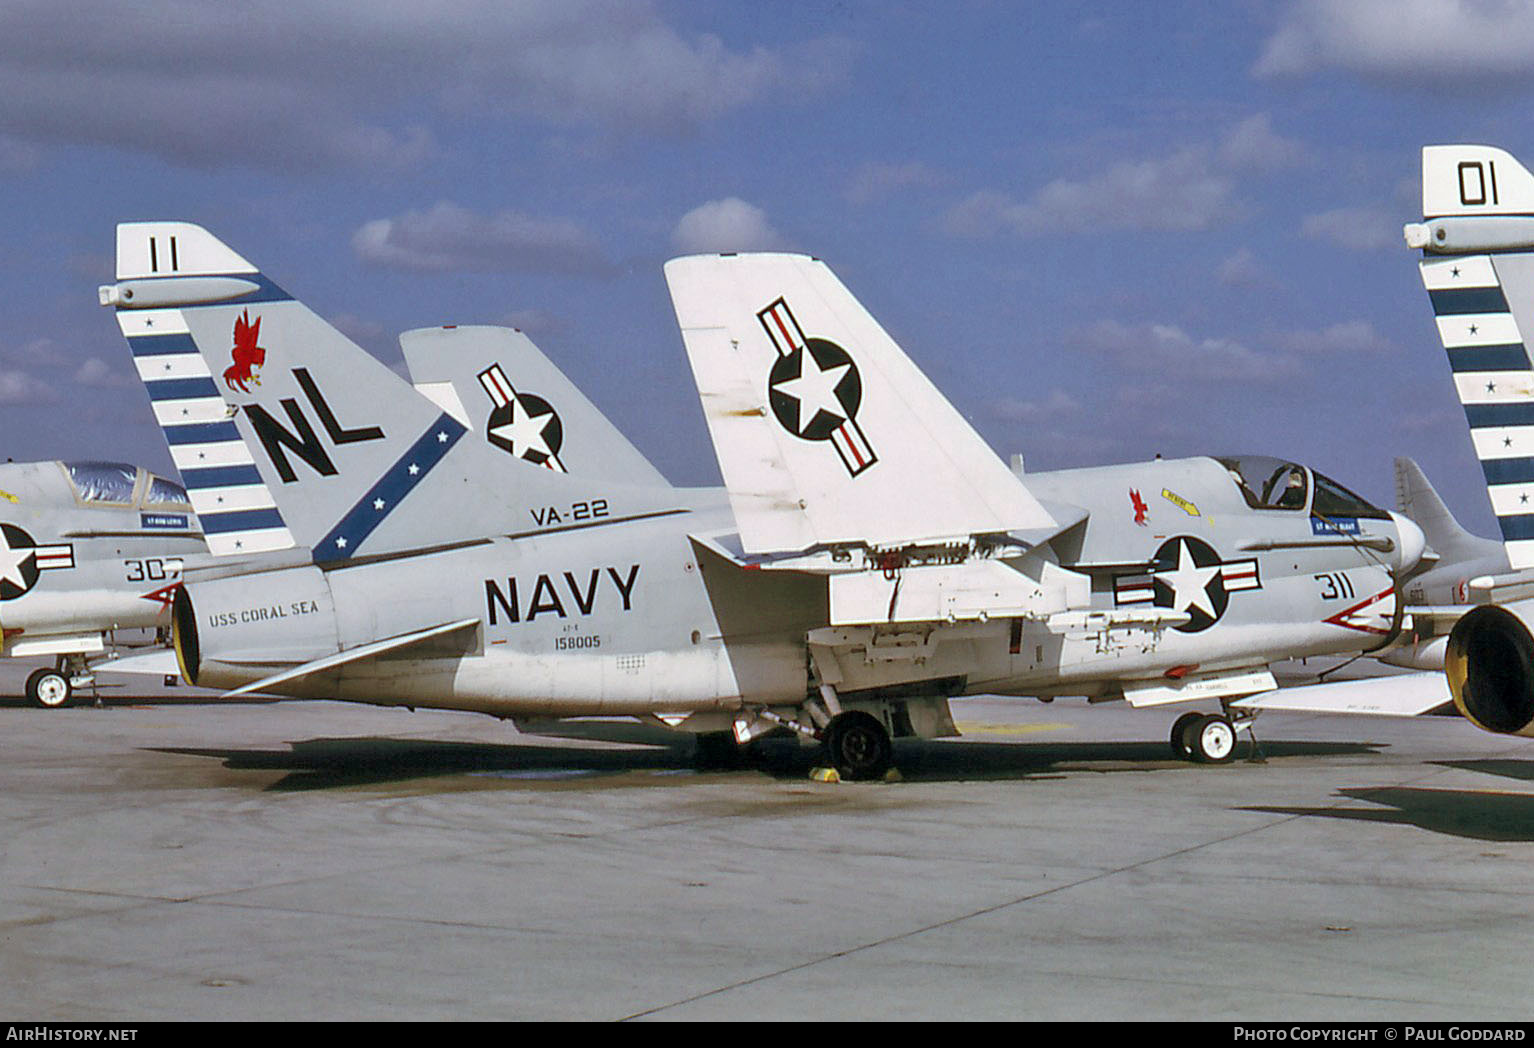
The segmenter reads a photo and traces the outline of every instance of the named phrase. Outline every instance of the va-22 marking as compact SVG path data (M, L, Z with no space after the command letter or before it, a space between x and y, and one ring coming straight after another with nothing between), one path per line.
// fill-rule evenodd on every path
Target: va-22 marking
M544 527L564 523L567 517L571 523L589 521L608 517L610 513L607 499L594 499L592 500L573 503L562 513L558 507L550 506L540 509L530 507L529 511L537 526Z

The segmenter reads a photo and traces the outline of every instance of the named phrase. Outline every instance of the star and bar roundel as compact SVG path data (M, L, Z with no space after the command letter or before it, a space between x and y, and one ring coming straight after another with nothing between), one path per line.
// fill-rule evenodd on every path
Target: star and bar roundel
M824 338L806 338L785 299L781 297L756 314L778 355L768 375L768 399L772 412L784 429L794 436L809 441L830 441L851 477L856 477L879 460L855 418L862 399L862 383L856 364L842 347Z
M1119 575L1114 578L1115 604L1121 606L1147 603L1190 615L1190 621L1174 627L1181 632L1198 632L1211 626L1224 615L1231 593L1243 590L1260 589L1261 583L1256 558L1225 562L1207 542L1193 536L1177 536L1162 542L1151 561L1151 570L1147 573Z
M0 601L8 601L25 595L36 583L42 570L74 568L73 544L38 545L30 534L18 526L0 523Z
M539 396L515 390L498 362L478 373L478 380L494 405L486 425L486 437L491 444L514 456L559 472L568 472L558 456L563 442L563 428L558 414L548 402Z

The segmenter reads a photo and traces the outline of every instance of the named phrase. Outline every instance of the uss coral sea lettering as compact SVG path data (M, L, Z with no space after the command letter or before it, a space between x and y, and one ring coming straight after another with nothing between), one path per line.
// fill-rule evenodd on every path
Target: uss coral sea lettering
M320 609L315 601L305 600L282 604L278 604L245 609L235 612L210 613L209 618L210 627L219 627L258 622L317 613Z

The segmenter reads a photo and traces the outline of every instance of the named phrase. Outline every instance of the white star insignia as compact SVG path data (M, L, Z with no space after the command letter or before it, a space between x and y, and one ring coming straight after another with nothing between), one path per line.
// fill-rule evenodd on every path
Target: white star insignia
M380 511L384 509L386 504L385 501L380 498L379 499L375 499L373 505L375 510Z
M1157 578L1166 582L1173 590L1172 608L1179 611L1199 609L1212 618L1216 617L1216 612L1208 597L1207 588L1212 579L1220 573L1221 567L1217 564L1204 567L1197 566L1193 559L1188 542L1180 543L1177 569L1157 573Z
M489 432L510 443L513 454L523 455L530 450L546 457L552 457L552 451L544 437L545 432L554 419L552 410L536 415L528 414L520 398L513 397L510 403L512 419L507 423L492 428Z
M335 540L335 544L338 549L344 549L348 544L346 539L343 535Z
M411 476L417 475L420 471L419 466L413 463L408 466L408 471Z
M777 383L774 388L798 401L798 422L794 431L802 433L807 425L822 410L840 419L846 419L846 410L836 392L836 387L850 368L850 363L837 364L823 370L806 349L800 353L800 376Z
M22 568L28 559L35 557L35 548L25 547L18 550L11 548L5 538L4 533L0 531L0 581L10 581L18 588L24 590L28 588L26 580L22 573Z

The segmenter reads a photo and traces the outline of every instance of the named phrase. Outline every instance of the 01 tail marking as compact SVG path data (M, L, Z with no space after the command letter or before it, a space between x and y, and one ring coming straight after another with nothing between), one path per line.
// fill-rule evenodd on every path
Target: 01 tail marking
M756 314L778 354L768 377L769 402L777 420L790 434L808 441L830 440L851 477L857 477L879 460L855 417L861 402L862 384L856 364L842 347L822 338L806 338L785 299L780 297Z

